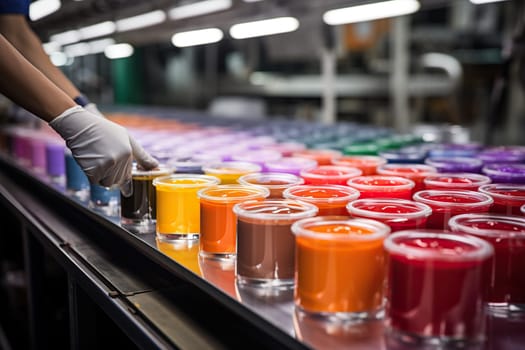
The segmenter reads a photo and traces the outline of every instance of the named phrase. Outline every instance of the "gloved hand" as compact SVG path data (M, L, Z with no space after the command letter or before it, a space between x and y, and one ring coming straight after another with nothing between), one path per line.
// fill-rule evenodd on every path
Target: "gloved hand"
M88 111L96 115L103 117L105 117L99 110L96 104L91 102L87 104L83 107L83 108Z
M74 157L87 176L91 183L109 187L116 185L121 186L131 180L131 172L133 156L139 165L146 169L151 169L158 166L158 162L144 151L142 147L131 138L125 128L119 125L85 110L80 105L68 109L48 124L65 140Z
M133 154L138 164L143 168L147 170L152 169L158 166L158 161L146 152L139 143L134 140L131 136L129 136L130 142L133 150ZM100 111L95 103L90 102L86 105L83 108L95 115L105 118L105 115Z

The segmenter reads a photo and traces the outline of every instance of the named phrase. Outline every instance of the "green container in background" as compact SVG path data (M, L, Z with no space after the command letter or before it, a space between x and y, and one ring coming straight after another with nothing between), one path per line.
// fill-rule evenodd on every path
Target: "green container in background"
M379 147L374 143L355 143L357 144L348 145L344 147L343 152L346 155L377 155L379 151Z
M115 59L111 61L112 69L112 78L114 94L114 103L119 104L144 104L143 83L143 76L142 57L140 49L136 49L131 57Z

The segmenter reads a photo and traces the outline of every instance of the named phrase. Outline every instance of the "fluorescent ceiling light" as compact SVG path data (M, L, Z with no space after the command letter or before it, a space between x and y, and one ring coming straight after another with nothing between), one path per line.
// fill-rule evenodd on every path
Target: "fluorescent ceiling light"
M50 41L56 42L60 44L60 45L64 45L72 43L77 42L80 40L80 36L78 31L76 30L72 30L64 32L53 35L50 36Z
M51 42L43 43L42 45L45 52L49 55L54 52L56 52L60 51L61 45L58 43L53 41L49 41Z
M146 27L155 25L164 22L166 18L165 12L161 10L154 11L127 18L121 19L116 21L116 27L119 32L132 30Z
M30 4L29 12L29 16L31 20L35 21L47 16L55 12L60 9L61 5L61 0L37 0Z
M111 34L115 32L116 26L114 22L110 21L103 22L88 26L78 29L78 32L81 39L88 39L102 36Z
M229 9L232 5L232 0L206 0L184 5L178 6L173 8L169 10L169 15L171 19L180 19L199 16L212 13Z
M293 17L279 17L270 19L236 24L231 27L229 32L232 37L236 39L241 39L264 36L278 34L295 31L299 26L299 21Z
M223 33L220 29L216 28L208 28L204 29L190 31L177 33L173 35L171 40L174 46L179 47L186 47L207 44L219 42L223 37Z
M110 59L115 59L128 57L132 55L134 51L134 47L129 44L125 43L118 43L120 44L115 44L107 47L104 51L105 56Z
M477 5L479 4L483 4L497 2L507 1L505 0L470 0L470 2Z
M111 38L107 38L103 39L86 42L83 42L66 46L63 48L65 53L70 57L77 57L104 52L107 47L115 44L115 40Z
M323 18L324 22L330 25L336 25L374 20L410 14L418 11L420 7L420 3L416 0L392 0L388 1L385 1L331 10L324 13Z
M65 45L77 42L83 40L108 35L114 33L116 29L116 24L111 21L107 21L84 27L77 30L71 30L64 32L56 34L50 36L50 40L57 43L61 45Z
M251 73L249 79L250 83L253 85L264 85L268 82L269 78L269 77L266 73L257 71L254 71L256 72Z
M90 45L87 43L79 43L70 45L64 47L64 52L70 57L77 57L84 56L90 54Z
M115 44L115 40L111 38L104 38L106 39L102 39L88 42L88 43L90 47L90 54L94 54L104 52L106 48L110 46Z
M58 67L67 65L69 61L69 59L67 55L65 53L61 52L52 52L54 53L50 54L50 59L53 64Z

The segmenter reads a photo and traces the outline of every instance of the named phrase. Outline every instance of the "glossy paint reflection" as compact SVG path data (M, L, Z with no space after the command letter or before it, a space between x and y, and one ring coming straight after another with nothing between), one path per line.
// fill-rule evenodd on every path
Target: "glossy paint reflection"
M156 241L157 249L188 269L189 270L202 277L198 262L199 239L186 239L166 241L157 238Z
M333 350L337 349L364 350L380 350L387 349L384 334L385 328L382 320L377 320L366 322L349 322L343 319L339 319L335 316L329 319L304 312L297 308L293 313L293 320L295 332L298 339L317 349L329 349Z

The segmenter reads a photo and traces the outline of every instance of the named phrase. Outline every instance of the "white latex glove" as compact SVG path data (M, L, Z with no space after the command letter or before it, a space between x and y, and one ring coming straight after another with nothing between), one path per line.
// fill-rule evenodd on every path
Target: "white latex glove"
M99 110L96 104L91 102L87 104L83 107L83 108L88 111L96 115L103 117L105 117Z
M85 110L78 105L65 111L48 124L61 135L76 160L87 176L91 183L98 184L107 187L115 185L121 186L131 181L131 172L133 156L139 165L146 169L151 169L158 166L158 162L143 150L129 135L126 129L119 125Z
M158 161L146 152L140 144L130 135L129 138L133 151L133 155L138 164L143 168L147 170L152 169L158 166ZM90 103L83 107L83 108L92 113L96 115L101 117L106 118L104 114L100 111L95 103Z

